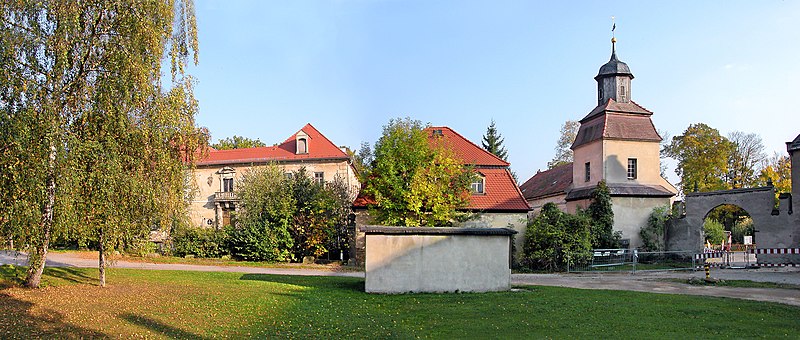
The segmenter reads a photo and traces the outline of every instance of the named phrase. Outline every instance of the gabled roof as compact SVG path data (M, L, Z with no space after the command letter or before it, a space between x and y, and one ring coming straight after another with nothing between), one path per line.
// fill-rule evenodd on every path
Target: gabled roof
M310 124L306 124L304 127L288 138L283 143L274 146L225 150L217 150L210 148L207 156L198 162L198 165L217 165L243 163L285 162L290 161L310 160L333 159L349 159L349 156L322 134L314 127ZM302 131L308 136L308 153L300 154L296 154L296 135Z
M556 195L565 194L573 182L573 163L570 162L536 174L519 187L525 199L530 200L552 196Z
M658 133L650 117L652 113L648 111L644 113L638 112L625 112L620 110L619 105L623 105L629 107L631 103L617 103L610 98L608 104L597 107L610 107L615 110L602 110L595 114L594 111L581 121L581 125L571 148L574 149L582 145L601 139L608 139L627 140L661 142L662 138ZM640 107L634 103L635 107Z
M440 139L444 139L444 143L454 152L456 157L460 158L466 165L487 166L494 166L507 167L511 164L473 143L450 128L443 126L437 127L429 127L424 130L431 141L436 141Z

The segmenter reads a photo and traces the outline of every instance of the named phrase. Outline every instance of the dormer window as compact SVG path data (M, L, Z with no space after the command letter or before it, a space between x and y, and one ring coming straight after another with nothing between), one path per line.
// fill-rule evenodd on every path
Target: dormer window
M301 130L301 131L297 133L296 138L296 154L307 154L309 151L309 139L308 135Z
M483 194L486 192L484 191L485 185L485 177L478 175L475 180L471 183L471 190L473 194Z

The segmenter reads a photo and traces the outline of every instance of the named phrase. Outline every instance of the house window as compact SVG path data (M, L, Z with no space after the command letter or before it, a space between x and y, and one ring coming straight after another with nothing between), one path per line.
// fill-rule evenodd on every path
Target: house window
M291 172L286 172L285 174L285 178L288 179L293 179L293 173Z
M590 162L586 162L585 165L585 182L589 182L591 177L590 176Z
M627 173L627 178L630 179L636 179L637 177L637 159L633 158L629 158L628 160Z
M226 192L232 192L233 190L233 178L223 178L223 191Z
M314 181L319 184L324 184L324 172L315 172L314 175Z
M299 154L303 154L308 153L307 143L307 139L303 138L301 138L297 140L297 153Z
M471 190L473 194L484 194L485 177L479 176L476 180L471 183Z

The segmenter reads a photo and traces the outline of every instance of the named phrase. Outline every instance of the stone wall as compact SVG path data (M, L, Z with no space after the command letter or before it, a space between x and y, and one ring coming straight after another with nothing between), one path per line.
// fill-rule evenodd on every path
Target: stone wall
M381 227L367 226L360 228L365 234L367 247L365 268L366 274L365 291L372 293L443 292L479 292L508 290L510 286L510 237L515 231L508 229L484 228L473 228Z

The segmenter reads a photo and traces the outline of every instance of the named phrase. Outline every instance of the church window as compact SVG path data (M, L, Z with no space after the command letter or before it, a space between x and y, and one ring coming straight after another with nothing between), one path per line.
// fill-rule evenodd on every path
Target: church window
M627 173L627 178L630 179L636 179L637 177L637 159L633 158L629 158L628 160Z
M625 85L624 87L624 85L620 85L620 98L623 103L626 99Z
M585 182L589 182L591 177L590 176L590 162L586 162L585 165Z

